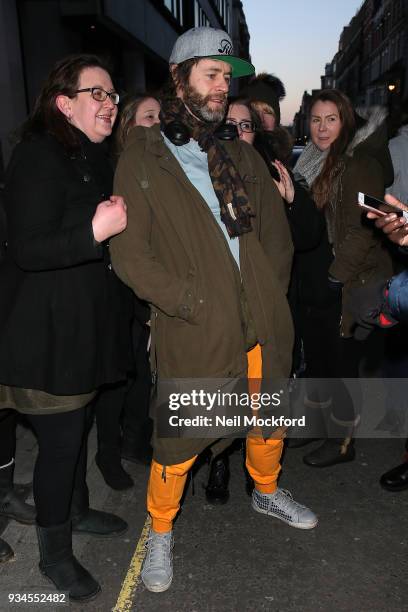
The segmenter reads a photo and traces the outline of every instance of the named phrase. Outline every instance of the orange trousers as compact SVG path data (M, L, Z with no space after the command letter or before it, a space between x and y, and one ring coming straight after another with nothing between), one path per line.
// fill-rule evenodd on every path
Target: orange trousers
M196 460L197 455L182 463L168 466L162 465L153 460L151 466L147 492L147 507L152 519L152 527L154 531L163 533L171 530L173 521L180 507L180 502L184 489L188 473ZM256 489L263 493L271 493L276 490L278 476L281 468L280 462L283 446L283 441L282 437L264 440L260 431L255 429L247 435L246 452L246 465L249 473L254 481ZM247 355L248 359L249 392L253 393L259 390L262 376L262 355L260 345L256 345Z

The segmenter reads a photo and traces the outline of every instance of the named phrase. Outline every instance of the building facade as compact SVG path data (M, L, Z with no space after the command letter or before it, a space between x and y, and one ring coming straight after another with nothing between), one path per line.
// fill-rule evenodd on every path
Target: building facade
M178 36L191 27L205 25L227 30L232 38L236 55L249 59L249 35L241 2L237 0L0 0L0 83L4 92L0 102L0 184L3 180L5 164L9 158L12 145L10 136L23 121L32 108L42 84L52 65L59 59L71 53L96 53L106 58L112 66L115 85L119 91L130 93L158 89L168 76L168 60L173 44Z
M357 13L348 25L344 27L339 40L338 50L330 63L326 64L325 73L321 78L321 88L336 87L348 95L354 106L386 105L392 109L398 106L401 100L408 97L408 0L365 0ZM294 133L296 137L308 136L308 128L304 129L307 120L303 113L304 102L295 117Z

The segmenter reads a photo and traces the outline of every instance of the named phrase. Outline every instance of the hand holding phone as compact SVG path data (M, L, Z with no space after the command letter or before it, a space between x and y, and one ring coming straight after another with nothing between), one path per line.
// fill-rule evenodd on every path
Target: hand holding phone
M406 248L408 245L408 218L406 210L407 206L391 195L388 194L385 196L386 204L403 212L403 216L399 216L394 212L388 213L384 216L375 215L371 212L368 212L368 217L376 219L374 225L386 235L388 239L402 247Z
M390 213L394 214L398 217L404 217L407 222L408 220L408 206L407 206L392 198L391 197L392 202L386 202L369 195L359 192L358 195L358 205L365 210L373 214L375 218L384 217ZM394 202L394 200L399 204L397 206ZM390 196L386 196L387 200Z

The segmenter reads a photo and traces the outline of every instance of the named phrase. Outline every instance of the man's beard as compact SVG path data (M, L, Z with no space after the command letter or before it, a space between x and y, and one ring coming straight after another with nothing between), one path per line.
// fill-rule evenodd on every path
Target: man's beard
M202 121L210 123L219 123L223 120L226 110L228 101L226 94L221 94L210 96L203 96L197 92L197 90L189 84L187 84L183 92L183 101L192 114ZM223 99L223 104L219 108L211 109L208 105L212 98Z

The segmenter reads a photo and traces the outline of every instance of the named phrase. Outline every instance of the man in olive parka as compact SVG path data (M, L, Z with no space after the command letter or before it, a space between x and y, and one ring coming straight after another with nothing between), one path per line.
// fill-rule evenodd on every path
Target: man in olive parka
M170 58L170 84L162 100L161 126L132 129L118 164L114 189L126 199L128 218L128 229L111 241L112 262L118 275L139 297L150 303L152 340L151 361L158 380L198 378L225 379L253 378L283 379L290 375L293 336L292 323L286 296L291 267L293 247L282 201L263 161L254 149L238 139L221 143L214 132L225 116L230 78L253 73L253 65L234 56L231 40L226 32L201 26L188 31L177 39ZM217 444L215 439L158 437L157 426L153 441L154 451L148 488L147 503L152 525L142 576L145 586L155 592L167 590L172 582L172 522L178 510L188 472L200 452L207 446ZM295 527L309 529L317 525L317 518L309 509L295 502L290 494L277 487L283 441L282 433L269 439L250 434L247 439L247 468L255 484L251 505L256 511L275 516Z

